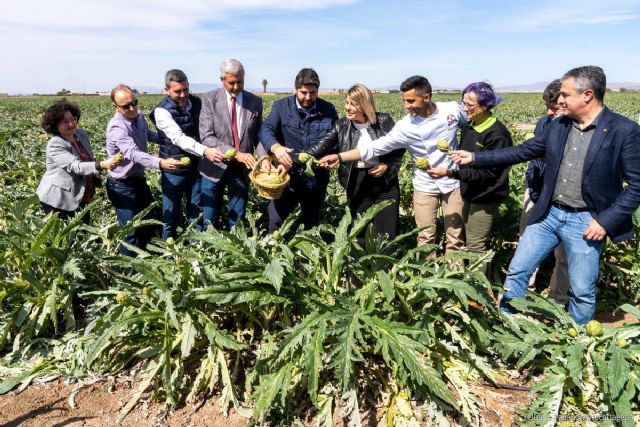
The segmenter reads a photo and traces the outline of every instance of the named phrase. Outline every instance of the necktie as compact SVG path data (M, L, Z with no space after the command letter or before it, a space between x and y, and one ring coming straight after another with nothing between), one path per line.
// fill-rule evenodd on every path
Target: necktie
M231 97L231 124L233 140L236 151L240 151L240 143L237 125L236 99L235 97Z

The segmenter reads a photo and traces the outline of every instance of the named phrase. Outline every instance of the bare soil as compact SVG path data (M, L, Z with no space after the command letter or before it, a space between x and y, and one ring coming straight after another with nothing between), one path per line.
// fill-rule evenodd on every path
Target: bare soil
M13 392L0 397L0 426L18 426L87 427L115 425L121 410L128 401L133 389L122 383L118 384L114 391L109 391L105 380L82 389L75 397L76 408L71 408L67 399L76 385L65 385L62 380L58 379L44 384L32 384L19 394ZM166 413L162 404L149 398L139 404L122 422L121 426L167 426L171 427L186 426L215 426L236 427L248 425L250 421L231 410L227 418L222 414L216 398L209 399L200 407L184 406L171 413ZM530 392L500 389L474 383L470 388L481 406L481 426L512 426L515 419L514 409L527 405L531 401ZM373 412L361 414L364 424L370 426L384 426L386 421ZM337 427L346 426L347 422L341 418L340 410L336 410L333 421ZM312 420L306 425L316 425Z
M65 385L62 379L58 379L42 384L32 384L20 393L13 392L0 397L0 426L52 426L83 427L115 425L121 410L129 401L137 385L123 377L110 383L105 379L83 388L75 396L75 409L70 406L69 397L77 385ZM148 394L122 422L121 426L214 426L235 427L247 425L250 421L232 410L226 418L222 413L216 398L211 398L196 407L192 405L183 406L170 413L164 410L164 404L155 400ZM518 421L514 411L531 403L532 397L530 391L505 389L479 384L471 384L470 388L481 406L480 426L512 426ZM611 313L597 313L596 318L609 326L616 327L626 323L637 323L638 319L619 311L615 316ZM383 426L385 421L375 413L362 414L366 426ZM511 378L510 383L528 387L527 379ZM337 410L333 420L338 427L346 424ZM315 425L312 421L307 425Z

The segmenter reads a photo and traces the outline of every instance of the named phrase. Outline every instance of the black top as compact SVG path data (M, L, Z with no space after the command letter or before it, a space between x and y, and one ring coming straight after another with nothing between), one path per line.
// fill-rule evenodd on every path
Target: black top
M461 166L459 170L454 171L454 176L461 181L461 194L464 201L482 204L494 203L504 200L509 194L509 183L508 178L510 166L487 169L477 169L472 166ZM472 152L479 152L499 149L512 146L512 139L508 130L500 121L496 121L480 134L470 125L463 127L461 137L460 149Z
M361 133L353 124L350 120L344 118L337 120L329 132L314 146L307 150L308 153L316 158L329 154L348 151L357 147ZM399 165L406 149L402 148L390 152L379 157L380 162L387 164L388 168L383 177L387 185L398 185L398 175ZM394 126L394 122L389 114L376 112L376 123L366 129L373 141L387 134ZM349 183L354 162L348 162L340 165L338 172L339 182L346 189L350 188ZM362 182L356 182L354 187L354 194Z

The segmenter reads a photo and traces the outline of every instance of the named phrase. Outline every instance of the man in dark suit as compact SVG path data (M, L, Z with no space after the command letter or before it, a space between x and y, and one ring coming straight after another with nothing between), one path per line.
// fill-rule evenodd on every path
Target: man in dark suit
M318 74L312 68L302 68L295 78L295 91L294 95L275 101L261 131L261 140L264 147L276 157L280 174L289 173L291 180L281 197L270 202L268 210L269 216L269 230L274 231L280 228L284 220L300 205L301 219L306 230L320 224L329 178L329 171L322 169L316 169L315 176L306 176L303 172L305 168L297 159L298 152L307 150L319 142L327 133L338 118L335 108L332 104L318 97L320 82Z
M509 268L501 307L508 312L514 311L508 302L514 298L523 298L529 278L535 269L559 242L563 243L568 258L570 285L568 309L571 316L579 324L585 324L594 316L599 259L604 240L607 235L616 243L633 237L632 215L640 204L640 125L609 110L603 103L606 86L606 77L602 69L596 66L585 66L570 70L563 77L558 101L565 110L564 116L548 124L542 134L515 147L487 152L472 153L461 151L454 152L451 157L458 163L483 168L517 163L544 156L546 165L542 190Z
M200 160L199 171L203 178L201 200L205 224L209 222L216 226L222 205L224 190L228 187L228 223L230 228L244 218L248 196L248 173L256 163L253 153L264 154L264 150L258 149L263 107L261 98L243 89L245 72L241 63L234 59L228 59L222 62L220 69L221 73L220 77L223 87L206 93L203 98L199 129L201 142L206 146L215 148L223 153L233 149L236 153L234 159L214 162L204 159Z

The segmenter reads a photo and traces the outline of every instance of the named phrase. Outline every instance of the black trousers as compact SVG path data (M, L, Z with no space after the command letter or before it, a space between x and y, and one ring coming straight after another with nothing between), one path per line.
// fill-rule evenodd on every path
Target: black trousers
M316 177L314 178L304 176L299 173L291 174L291 181L288 187L284 191L280 198L270 202L268 207L269 221L269 231L272 232L280 228L284 220L294 211L298 205L301 209L301 218L305 229L309 229L320 224L322 217L322 210L324 206L327 186L329 179L328 174L324 171L316 171Z
M347 191L347 199L348 207L354 220L357 214L364 212L377 203L388 200L395 201L391 205L385 208L376 215L373 220L374 230L379 234L386 233L390 239L395 238L398 232L400 191L397 179L388 183L384 176L377 178L369 175L367 169L359 169L353 168L351 174ZM364 243L364 231L357 237L360 244Z

